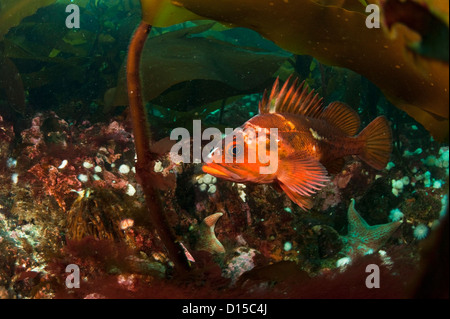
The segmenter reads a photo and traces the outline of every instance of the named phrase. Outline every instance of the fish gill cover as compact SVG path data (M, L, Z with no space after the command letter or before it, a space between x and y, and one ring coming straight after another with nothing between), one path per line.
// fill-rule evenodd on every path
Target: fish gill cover
M448 297L448 184L449 160L448 133L448 8L439 1L240 0L207 1L199 0L0 1L0 298L379 298ZM223 170L205 168L203 155L195 162L196 150L206 150L211 137L201 138L206 128L217 128L219 141L234 157L239 151L235 140L221 142L225 129L241 127L270 133L277 127L279 168L271 181L256 172L254 163L224 166ZM130 98L130 62L136 54L131 38L139 23L144 26L142 51L135 83L141 94L137 99ZM376 4L380 10L380 27L368 29L366 6ZM368 288L366 266L377 265L381 288ZM79 7L80 28L68 28L69 4ZM77 268L83 278L78 289L68 282L68 266ZM172 157L175 146L191 152L181 163ZM188 134L184 143L168 139L174 131ZM243 131L244 149L249 150L250 131Z

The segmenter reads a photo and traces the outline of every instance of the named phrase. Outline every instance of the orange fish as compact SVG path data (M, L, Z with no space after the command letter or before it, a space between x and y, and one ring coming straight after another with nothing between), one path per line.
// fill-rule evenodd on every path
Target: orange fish
M259 104L259 113L242 125L240 130L232 140L228 139L222 152L211 152L210 161L203 165L203 171L217 177L237 182L272 183L279 186L290 198L303 209L310 209L312 205L311 196L329 181L329 173L335 174L341 171L345 163L344 157L355 155L374 168L380 170L386 166L392 149L392 132L385 116L379 116L357 135L360 124L359 116L352 108L341 102L334 102L324 107L321 98L307 87L304 81L298 86L298 78L291 84L290 77L280 90L278 78L275 82L269 96L266 90ZM261 174L261 168L270 166L270 162L257 160L249 161L245 155L242 162L225 162L225 156L234 156L259 152L255 148L266 147L266 156L269 151L269 144L255 143L254 135L246 133L247 128L265 134L268 142L273 128L278 129L277 138L277 169L271 173Z

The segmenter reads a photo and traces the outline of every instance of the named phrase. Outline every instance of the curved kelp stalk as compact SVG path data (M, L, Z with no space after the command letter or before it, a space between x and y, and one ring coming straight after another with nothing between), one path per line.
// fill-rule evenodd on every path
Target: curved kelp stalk
M150 147L152 140L144 107L141 94L140 74L139 69L142 50L152 26L142 21L134 33L128 50L127 67L127 82L130 111L134 134L137 159L136 170L141 182L150 216L151 221L169 253L170 258L174 264L177 271L181 272L185 272L189 270L189 265L182 248L176 241L167 222L164 214L163 205L158 191L153 182L155 178L151 163L156 159L151 151Z

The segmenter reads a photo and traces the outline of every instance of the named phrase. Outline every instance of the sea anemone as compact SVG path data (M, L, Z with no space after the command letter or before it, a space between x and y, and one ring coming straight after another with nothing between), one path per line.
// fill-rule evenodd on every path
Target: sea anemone
M423 224L420 224L416 226L413 233L415 238L418 240L421 240L427 237L429 230L427 226Z
M402 219L404 215L398 208L391 210L389 216L389 220L393 222L394 222L398 221Z

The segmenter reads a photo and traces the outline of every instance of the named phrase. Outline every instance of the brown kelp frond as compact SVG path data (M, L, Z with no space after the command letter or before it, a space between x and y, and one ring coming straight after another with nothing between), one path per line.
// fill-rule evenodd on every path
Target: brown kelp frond
M225 0L211 4L210 0L178 0L176 4L200 16L236 26L245 27L255 30L281 47L294 53L312 55L322 63L348 68L366 77L381 89L390 102L413 117L432 133L435 138L448 139L449 69L448 62L422 56L411 50L411 44L421 40L420 35L415 31L400 23L393 25L393 32L388 35L383 28L368 28L366 24L367 16L362 10L350 11L351 7L346 6L349 1L311 1L255 0ZM441 21L448 21L448 6L438 5L439 1L425 0L420 2L426 3L437 16L444 17ZM163 14L159 15L158 11L147 13L148 23L162 23ZM156 0L141 1L159 3L170 1ZM177 11L179 22L183 21L181 15L182 11ZM378 5L380 1L369 1ZM186 14L185 19L191 19ZM321 27L316 27L319 22Z

